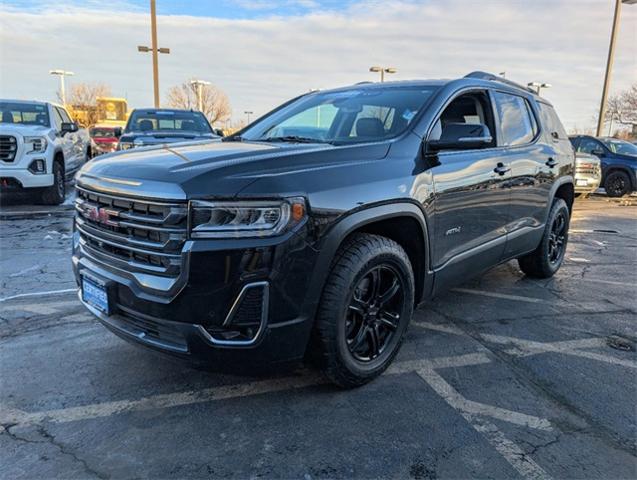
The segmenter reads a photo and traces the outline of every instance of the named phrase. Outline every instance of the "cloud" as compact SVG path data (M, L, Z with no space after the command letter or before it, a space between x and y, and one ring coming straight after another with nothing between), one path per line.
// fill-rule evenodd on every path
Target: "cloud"
M524 83L535 80L553 84L545 94L555 105L568 128L590 126L599 102L613 11L611 3L604 0L581 0L576 7L568 0L508 1L412 1L390 0L352 3L340 9L311 8L306 14L283 15L274 8L270 14L250 19L231 19L170 15L158 17L159 45L171 48L171 55L160 55L160 79L163 98L168 88L193 76L209 80L228 93L237 119L246 109L261 114L285 100L313 88L328 88L377 78L366 70L376 64L397 67L395 79L458 77L472 70L506 71L507 78ZM61 10L51 5L33 12L0 6L0 89L2 97L54 98L57 82L46 73L52 68L63 68L76 72L71 81L104 82L110 84L114 95L127 95L132 106L149 106L152 102L151 55L137 53L136 46L150 43L148 14L120 3L116 9L98 10L78 6ZM611 90L617 91L636 81L637 6L624 6Z

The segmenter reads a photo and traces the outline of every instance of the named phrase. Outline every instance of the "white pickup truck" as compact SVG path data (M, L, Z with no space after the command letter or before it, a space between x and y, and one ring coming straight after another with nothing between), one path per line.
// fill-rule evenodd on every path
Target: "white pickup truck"
M87 130L78 128L63 106L45 102L10 100L0 100L0 192L31 191L39 193L42 201L47 204L61 204L65 198L65 183L91 156L91 143Z

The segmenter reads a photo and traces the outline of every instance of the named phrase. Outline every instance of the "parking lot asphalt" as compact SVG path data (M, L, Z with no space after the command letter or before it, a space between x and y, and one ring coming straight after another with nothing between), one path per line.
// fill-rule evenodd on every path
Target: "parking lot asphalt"
M553 279L540 281L525 278L514 261L504 264L418 308L399 355L389 371L370 385L352 391L337 390L311 369L251 378L199 371L125 343L101 327L76 301L69 260L71 212L65 209L1 219L0 288L0 478L8 478L330 478L637 478L637 220L637 206L598 197L576 201L565 264Z

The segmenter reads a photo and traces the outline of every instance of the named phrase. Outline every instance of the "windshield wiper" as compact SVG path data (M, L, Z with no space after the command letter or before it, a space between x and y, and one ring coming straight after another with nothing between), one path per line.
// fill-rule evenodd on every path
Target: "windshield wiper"
M258 141L271 142L279 142L300 143L329 143L325 141L318 139L306 137L291 135L286 136L273 137L258 139Z
M222 141L229 142L239 142L243 141L243 138L241 136L237 135L229 135L231 136L223 137L222 136Z

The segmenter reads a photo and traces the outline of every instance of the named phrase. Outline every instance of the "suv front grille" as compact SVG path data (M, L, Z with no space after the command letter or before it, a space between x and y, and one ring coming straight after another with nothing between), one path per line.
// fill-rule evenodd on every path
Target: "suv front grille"
M77 187L77 197L75 201L76 214L76 227L80 235L81 245L88 255L96 260L128 271L150 273L161 276L176 277L180 274L182 249L187 237L187 207L185 203L169 203L141 200L101 193Z
M589 176L597 176L601 173L599 165L595 164L587 163L576 163L575 170L576 174L579 174Z
M0 135L0 160L6 162L13 162L15 159L17 151L17 142L15 137L7 135Z

